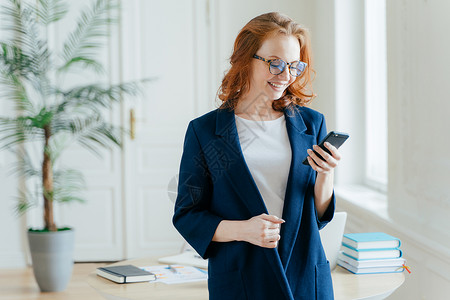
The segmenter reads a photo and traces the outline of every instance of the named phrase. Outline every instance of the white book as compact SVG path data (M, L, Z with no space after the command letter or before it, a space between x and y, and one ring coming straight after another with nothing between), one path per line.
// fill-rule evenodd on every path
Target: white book
M338 259L353 266L357 268L379 267L399 267L404 265L405 263L405 259L403 258L380 259L366 260L357 260L350 257L342 253L342 251L338 254Z
M351 265L339 259L338 259L337 263L341 266L353 273L356 274L366 274L387 273L394 273L403 272L404 269L403 266L396 266L376 267L372 267L358 268Z

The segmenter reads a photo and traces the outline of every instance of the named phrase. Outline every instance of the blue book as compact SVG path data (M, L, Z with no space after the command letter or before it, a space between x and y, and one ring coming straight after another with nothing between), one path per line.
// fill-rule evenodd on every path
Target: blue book
M368 249L356 249L347 245L342 244L342 250L343 254L348 256L356 260L384 259L397 258L402 257L402 251L397 248L386 248L380 249L382 248Z
M360 250L361 249L388 249L399 248L401 243L399 239L397 238L382 232L370 232L366 233L354 233L344 234L342 242L345 245L352 248Z

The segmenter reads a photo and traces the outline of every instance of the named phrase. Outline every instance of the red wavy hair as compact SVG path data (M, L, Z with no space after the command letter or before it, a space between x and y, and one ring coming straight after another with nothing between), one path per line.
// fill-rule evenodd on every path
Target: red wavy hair
M248 91L250 86L251 64L254 55L258 51L265 39L277 34L281 34L292 35L298 39L300 46L300 59L308 64L305 71L299 76L295 80L286 90L284 95L279 99L275 100L272 105L275 110L280 111L295 104L302 106L307 105L316 96L312 91L311 81L312 82L311 74L315 72L311 66L312 61L310 39L307 30L285 15L275 12L271 12L255 17L242 28L235 41L233 52L230 58L230 62L231 66L225 75L218 92L218 97L222 102L220 108L225 108L234 109L240 97Z

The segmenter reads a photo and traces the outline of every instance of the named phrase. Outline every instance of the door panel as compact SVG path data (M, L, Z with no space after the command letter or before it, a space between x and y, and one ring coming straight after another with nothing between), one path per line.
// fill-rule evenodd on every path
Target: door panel
M126 102L124 111L134 109L136 113L136 138L127 140L125 154L125 172L127 244L127 257L150 255L164 255L178 251L182 244L182 239L173 227L171 221L173 210L173 202L169 199L167 190L170 180L177 175L180 161L185 132L188 122L196 116L198 103L205 99L198 97L198 82L203 80L203 89L207 89L208 75L206 71L199 77L198 72L207 61L199 57L201 51L197 46L199 41L198 22L204 23L201 30L206 30L206 1L127 1L123 19L124 32L134 33L123 37L124 76L131 79L140 78L155 78L145 86L143 96L138 101ZM206 48L206 41L202 41L201 45ZM129 118L129 113L124 114Z

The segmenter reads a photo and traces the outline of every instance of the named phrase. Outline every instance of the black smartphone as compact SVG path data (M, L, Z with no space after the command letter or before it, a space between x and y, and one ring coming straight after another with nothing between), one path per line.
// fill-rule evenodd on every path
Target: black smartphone
M318 146L324 150L326 152L331 155L330 151L324 146L324 143L327 142L334 146L334 147L339 148L349 137L350 136L346 133L334 131L330 131L327 135L319 144ZM306 156L302 163L305 165L309 165L309 163L307 159L307 157ZM320 159L324 160L321 155L319 155L315 150L314 152Z

